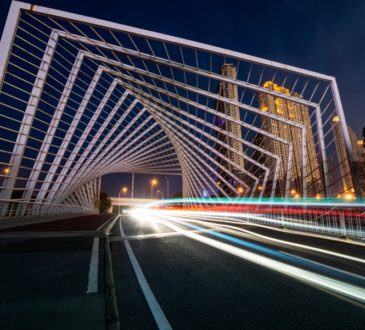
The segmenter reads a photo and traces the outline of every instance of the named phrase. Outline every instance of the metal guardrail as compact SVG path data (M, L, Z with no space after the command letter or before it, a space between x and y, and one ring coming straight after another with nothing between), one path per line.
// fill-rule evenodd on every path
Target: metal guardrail
M365 208L334 207L329 209L311 207L279 208L275 207L270 209L266 208L264 212L255 214L246 212L245 219L249 222L294 230L298 231L313 232L324 235L361 240L365 240Z
M38 202L30 202L21 200L9 199L0 199L0 214L2 214L2 218L21 217L35 216L50 215L64 215L82 213L88 214L92 214L97 212L97 210L93 208L89 208L78 206L63 204L42 203Z

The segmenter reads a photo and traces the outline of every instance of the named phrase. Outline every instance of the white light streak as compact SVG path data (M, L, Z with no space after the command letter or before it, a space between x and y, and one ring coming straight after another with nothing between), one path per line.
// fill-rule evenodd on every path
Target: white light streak
M253 252L226 243L212 238L203 236L194 232L186 230L175 224L176 221L180 222L186 220L191 214L179 211L180 212L169 211L149 210L145 209L143 213L133 212L134 216L141 214L145 216L149 214L148 218L180 233L185 236L238 257L275 271L315 287L325 289L359 302L365 303L365 289L348 283L330 278L326 276L315 273L311 271L287 264ZM290 243L295 246L300 246L304 248L308 248L308 246L298 245L295 243ZM323 252L322 249L312 248L318 252ZM289 242L283 241L282 243L286 244ZM337 255L343 257L342 255Z

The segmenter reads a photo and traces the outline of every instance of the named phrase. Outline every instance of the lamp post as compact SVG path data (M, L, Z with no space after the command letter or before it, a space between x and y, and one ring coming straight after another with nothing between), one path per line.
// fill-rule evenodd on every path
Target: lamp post
M153 199L153 187L158 184L158 183L157 179L152 179L151 182L151 199Z
M157 189L157 193L160 193L161 195L161 199L164 199L164 196L162 191L158 190Z
M168 200L170 194L169 193L169 179L170 178L166 177L167 185L166 196Z
M133 200L134 196L134 180L135 176L134 178L135 174L133 172L132 175L132 180L131 193L131 197Z
M125 186L123 187L119 190L119 213L118 211L119 215L121 213L121 209L120 200L121 196L120 196L122 192L124 194L128 192L128 188Z

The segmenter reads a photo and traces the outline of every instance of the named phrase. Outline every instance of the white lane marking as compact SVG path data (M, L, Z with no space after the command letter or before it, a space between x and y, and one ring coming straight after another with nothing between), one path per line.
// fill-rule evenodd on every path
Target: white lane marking
M101 230L113 217L113 216L109 218L99 226L96 230L97 231Z
M117 240L137 240L155 238L163 238L177 236L184 236L180 233L176 232L167 232L163 233L146 234L127 236L123 237L111 238L112 241ZM212 232L214 230L210 229L203 229L201 230L191 230L191 232L208 233Z
M91 256L90 263L88 278L88 285L86 293L97 293L98 291L98 275L99 255L99 237L95 237L93 243L92 252Z
M168 330L172 329L172 328L164 314L147 281L133 252L129 242L125 239L124 243L135 273L139 284L141 288L150 309L152 313L156 323L159 329L164 330ZM121 236L125 236L122 226L121 219L119 221L119 227Z
M306 258L293 254L283 251L279 251L282 253L299 259L321 266L335 271L341 273L357 278L363 281L365 281L365 277L362 276L354 273L350 272L334 267L318 262L314 261L310 259Z

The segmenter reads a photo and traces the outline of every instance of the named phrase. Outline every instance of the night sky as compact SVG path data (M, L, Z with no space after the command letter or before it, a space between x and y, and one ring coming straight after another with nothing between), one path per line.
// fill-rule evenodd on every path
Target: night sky
M364 88L365 66L365 1L314 1L310 0L306 1L266 1L212 0L208 1L190 0L179 1L121 0L33 0L32 3L116 22L206 43L292 65L330 75L335 76L338 83L347 121L359 137L365 124ZM103 187L110 195L117 196L120 185L131 181L129 175L113 175L103 180ZM140 176L137 180L137 195L148 197L148 181L151 176ZM0 31L2 31L11 0L0 0ZM181 180L170 178L171 194L180 190ZM167 187L161 186L161 191L165 191Z

